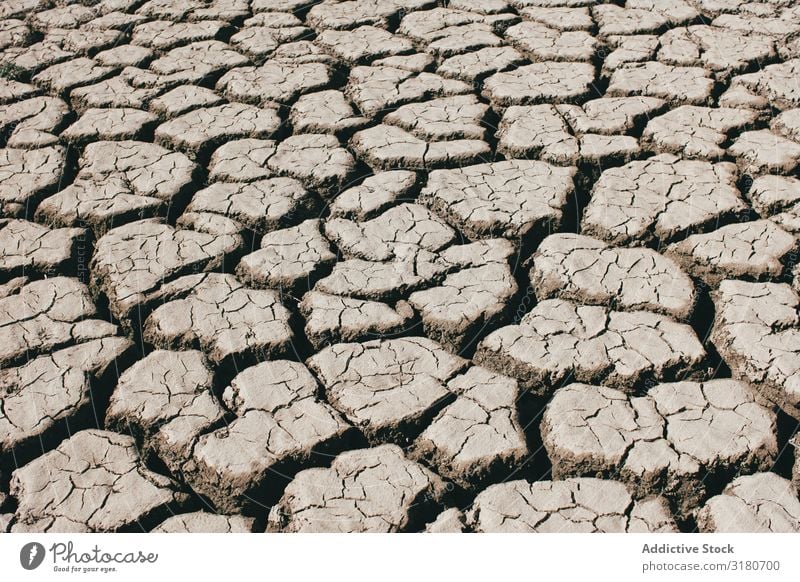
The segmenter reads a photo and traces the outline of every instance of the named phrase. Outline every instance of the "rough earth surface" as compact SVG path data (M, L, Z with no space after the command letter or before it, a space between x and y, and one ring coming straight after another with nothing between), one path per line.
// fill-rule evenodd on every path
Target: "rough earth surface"
M799 532L800 517L800 4L792 0L23 0L0 1L0 531L20 532Z

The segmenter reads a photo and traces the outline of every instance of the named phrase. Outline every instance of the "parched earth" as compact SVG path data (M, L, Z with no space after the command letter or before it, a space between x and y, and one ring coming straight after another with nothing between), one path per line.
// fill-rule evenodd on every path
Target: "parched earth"
M791 0L255 0L3 0L0 4L0 532L800 532L800 2Z

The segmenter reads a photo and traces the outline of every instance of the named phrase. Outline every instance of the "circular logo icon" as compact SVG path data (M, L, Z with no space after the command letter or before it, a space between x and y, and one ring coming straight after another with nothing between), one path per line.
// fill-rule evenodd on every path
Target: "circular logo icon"
M33 570L41 565L45 557L45 549L43 545L37 542L30 542L23 546L20 552L20 562L23 568L27 570Z

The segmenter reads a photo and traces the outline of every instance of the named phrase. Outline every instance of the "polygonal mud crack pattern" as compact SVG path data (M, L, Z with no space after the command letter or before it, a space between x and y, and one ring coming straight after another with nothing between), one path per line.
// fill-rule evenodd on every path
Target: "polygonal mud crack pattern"
M479 367L473 367L466 374L456 377L447 386L458 395L455 401L441 412L417 440L414 446L414 455L429 460L443 476L463 486L479 485L489 479L505 479L511 472L513 467L523 462L529 453L516 408L520 393L517 382L510 378L496 374Z
M239 515L227 515L217 514L201 511L189 513L176 515L167 519L154 528L151 532L158 533L250 533L255 531L255 518L249 518Z
M539 298L559 297L589 304L613 305L620 309L632 310L643 309L662 313L683 320L688 319L694 309L696 294L693 282L675 263L651 249L639 248L613 248L598 240L587 236L567 234L555 234L542 241L532 259L533 263L530 279Z
M129 224L112 230L97 241L91 267L93 288L107 297L111 314L124 323L150 300L164 282L188 272L209 269L221 263L225 255L238 249L242 242L240 237L231 235L216 236L196 231L179 229L155 220L145 220Z
M790 482L773 473L760 473L736 478L721 494L710 499L698 512L698 524L701 532L723 532L727 533L758 532L792 533L800 530L800 493Z
M361 428L367 438L374 442L387 440L401 442L420 430L453 395L445 383L468 363L461 358L447 353L436 342L423 338L377 340L361 343L338 344L325 349L308 360L308 364L318 375L325 388L328 400L352 422Z
M592 478L573 478L560 481L541 481L533 483L518 480L490 486L477 496L467 520L473 531L495 533L591 533L595 532L616 533L636 532L641 533L676 532L677 528L664 500L658 497L634 501L623 483Z
M630 162L624 166L604 171L593 187L591 198L585 210L582 221L582 231L617 244L644 244L654 241L667 242L693 231L709 230L747 210L735 183L738 176L735 166L728 162L713 164L702 161L684 160L670 154L662 154L646 160Z
M800 311L800 299L797 292L788 285L775 283L752 283L726 279L720 285L714 296L717 311L712 337L713 342L735 376L750 382L759 387L765 397L777 404L788 414L800 419Z
M544 395L568 378L584 382L596 382L629 390L649 380L659 380L692 372L703 362L706 352L691 327L676 322L668 317L643 311L621 312L598 306L584 305L561 299L549 299L541 302L516 325L509 325L491 333L479 344L474 358L477 363L518 378L525 387Z
M800 14L792 1L626 0L132 0L97 2L5 0L0 12L0 531L118 531L209 532L286 531L798 531L800 376L800 243Z
M146 452L157 454L173 473L180 474L182 465L189 458L194 440L203 432L222 420L225 413L211 391L213 387L213 375L206 360L201 352L190 350L182 352L155 350L134 364L120 376L106 414L106 425L120 432L133 434L143 438Z
M93 318L97 313L96 307L91 298L87 287L75 278L55 277L48 279L33 281L20 287L16 293L0 299L0 356L0 362L4 367L25 362L40 354L45 354L62 347L115 334L116 326L106 321Z
M317 382L306 367L297 362L278 360L256 365L237 375L223 393L225 405L236 414L236 418L225 427L198 437L191 449L191 456L182 467L186 477L195 490L209 497L219 509L238 510L245 504L255 502L276 487L276 481L286 478L297 466L322 463L334 453L344 448L353 431L351 426L329 405L317 399Z
M87 145L79 161L80 170L72 183L40 203L34 216L39 221L60 226L73 226L84 224L91 226L99 236L112 227L146 216L158 215L165 216L174 206L182 203L181 199L192 185L199 168L182 153L172 152L152 143L124 140L119 142L99 141Z
M445 484L440 478L420 465L406 459L401 449L395 445L384 445L372 448L346 452L336 458L329 469L309 469L298 474L269 515L269 528L274 531L365 532L375 533L405 531L411 529L430 505L436 505L446 493Z
M170 479L142 468L133 437L100 430L86 430L76 434L56 448L14 472L12 476L10 492L19 500L13 531L113 531L133 527L146 527L145 522L157 523L158 517L168 515L178 504L186 501L186 495L177 491ZM99 505L104 511L97 511Z
M625 481L641 496L656 493L672 498L678 516L685 518L704 497L706 484L742 470L752 472L771 468L777 452L775 415L755 402L755 396L745 384L730 380L719 379L703 383L687 382L660 384L650 389L646 396L630 398L618 390L581 384L572 384L558 390L546 409L542 423L542 440L553 462L553 477L604 475Z
M279 294L273 290L250 289L241 284L232 274L209 273L200 275L187 275L162 286L158 293L158 300L164 302L149 315L142 329L143 339L155 346L181 349L201 348L215 365L232 360L242 362L284 355L291 351L293 332L289 324L290 312L281 304Z

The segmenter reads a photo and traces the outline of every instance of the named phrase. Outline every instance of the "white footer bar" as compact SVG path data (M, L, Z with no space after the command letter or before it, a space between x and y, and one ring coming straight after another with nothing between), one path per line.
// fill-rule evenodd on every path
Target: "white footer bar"
M660 580L800 580L800 534L671 535L549 534L492 535L486 534L460 535L274 534L8 534L0 535L0 580L71 580L158 581L175 579L229 581L257 576L259 580L313 580L317 577L328 582L415 580L495 581L505 579L536 580Z

